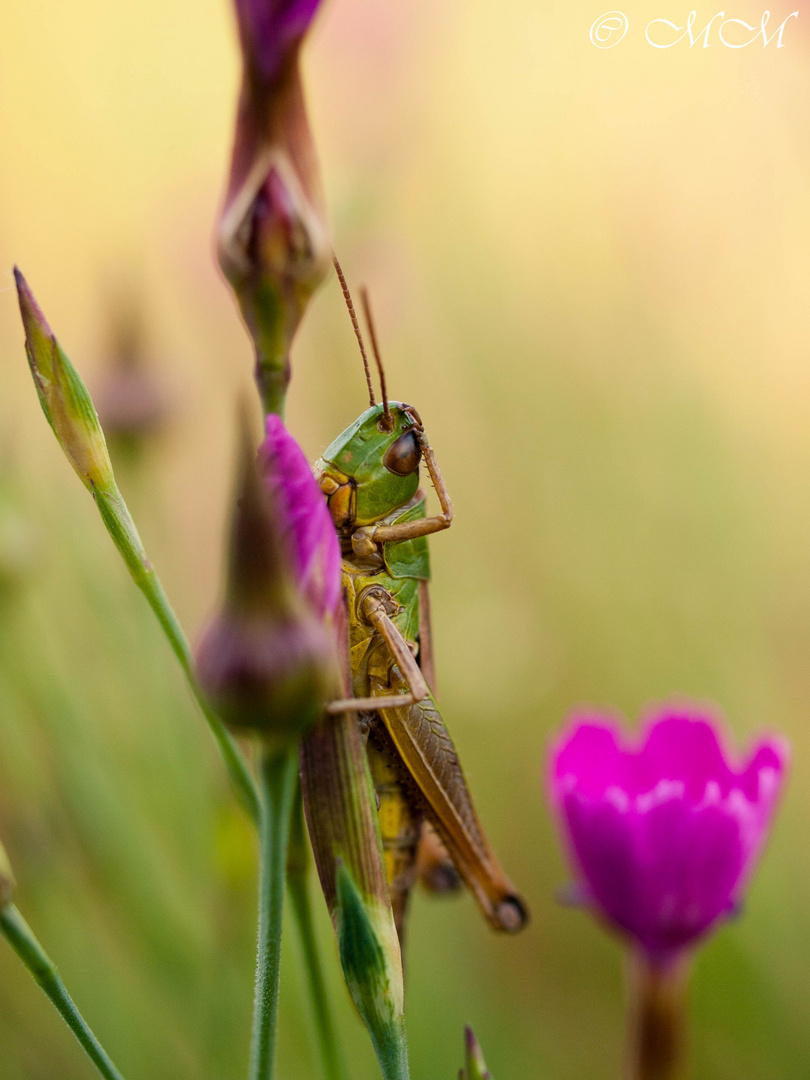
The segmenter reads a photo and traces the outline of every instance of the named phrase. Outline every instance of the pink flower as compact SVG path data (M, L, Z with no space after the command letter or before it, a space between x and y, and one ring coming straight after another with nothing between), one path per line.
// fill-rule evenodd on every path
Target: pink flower
M691 708L663 708L651 718L640 742L629 741L612 718L598 715L574 717L551 753L550 793L584 899L594 912L636 943L654 960L665 960L705 935L737 907L765 840L784 778L789 753L783 739L763 738L740 767L723 751L717 719Z
M340 545L326 501L316 482L303 451L277 415L269 414L266 421L266 437L259 450L260 467L263 477L273 496L273 503L300 588L314 611L320 616L334 612L341 595L341 554Z

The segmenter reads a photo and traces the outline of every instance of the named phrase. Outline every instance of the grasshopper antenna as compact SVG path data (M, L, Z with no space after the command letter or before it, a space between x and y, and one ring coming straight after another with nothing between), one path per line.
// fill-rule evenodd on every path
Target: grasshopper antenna
M332 259L341 287L344 298L361 353L369 395L369 400L372 407L376 405L376 400L371 377L369 364L362 335L346 279L336 255L333 253Z
M379 372L384 413L384 425L387 431L393 430L394 425L388 405L387 392L385 374L380 355L377 338L368 295L366 288L362 287L360 291L363 308L370 335L374 357Z

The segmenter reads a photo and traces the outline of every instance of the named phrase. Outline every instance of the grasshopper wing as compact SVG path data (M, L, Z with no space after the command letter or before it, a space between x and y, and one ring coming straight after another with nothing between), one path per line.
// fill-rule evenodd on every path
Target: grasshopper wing
M477 815L452 741L433 697L428 696L416 704L379 710L392 740L413 781L424 799L428 816L448 851L459 873L472 892L486 917L496 929L512 932L522 929L529 919L525 905L504 873L486 837ZM408 686L394 667L391 687L385 692L405 692Z

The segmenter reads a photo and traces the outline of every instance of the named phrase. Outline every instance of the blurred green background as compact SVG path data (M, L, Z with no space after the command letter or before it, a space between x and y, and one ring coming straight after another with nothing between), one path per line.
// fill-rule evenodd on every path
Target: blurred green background
M621 1075L622 951L584 916L557 906L553 891L566 880L541 784L548 739L574 704L614 705L631 717L675 693L718 704L738 739L770 726L787 731L796 755L787 800L743 915L702 950L693 979L693 1080L790 1080L810 1076L810 886L808 726L810 687L810 51L803 14L787 26L784 48L652 50L643 40L648 19L687 17L671 0L631 0L629 35L613 50L594 49L587 32L602 8L581 1L329 0L306 52L306 76L338 251L351 280L371 286L392 395L418 405L456 504L454 528L433 541L434 611L442 703L490 837L533 909L532 927L517 939L495 938L466 897L436 902L417 896L410 933L408 1022L415 1078L450 1080L461 1063L463 1022L475 1026L496 1080L610 1080ZM254 932L255 844L170 654L41 415L27 370L10 269L20 263L67 352L98 394L108 382L122 295L142 313L144 354L166 401L166 425L137 462L120 459L121 481L149 550L189 633L196 636L217 604L238 392L250 387L251 350L212 258L213 225L224 180L238 74L234 27L226 0L7 3L0 10L0 825L20 880L19 905L53 955L80 1005L130 1080L239 1077L246 1069ZM312 458L364 408L364 380L334 280L317 297L296 344L288 420ZM92 1074L60 1020L0 943L0 1080L79 1080ZM283 974L280 1077L319 1076L296 940L288 934ZM370 1047L341 986L326 911L315 895L324 952L354 1080L376 1076ZM758 24L762 9L740 0L730 14Z

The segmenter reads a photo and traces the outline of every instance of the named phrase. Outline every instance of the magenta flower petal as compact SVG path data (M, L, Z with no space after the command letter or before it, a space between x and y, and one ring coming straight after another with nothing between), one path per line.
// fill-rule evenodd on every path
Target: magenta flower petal
M560 744L554 762L554 781L562 780L569 775L575 775L584 791L596 798L603 796L608 788L617 784L625 786L629 783L628 766L625 754L620 745L621 733L619 726L599 717L581 717L567 740Z
M737 906L766 836L786 771L787 747L780 739L761 740L741 770L724 752L716 719L694 711L666 709L650 720L640 746L626 742L612 719L591 716L575 719L552 753L550 791L580 887L594 911L656 959L664 959L701 938Z
M235 0L236 11L245 54L251 66L260 76L269 81L277 78L291 54L301 41L312 20L321 0Z
M316 482L302 449L285 427L279 416L270 413L266 422L266 437L258 452L263 476L272 493L276 509L282 519L282 530L287 540L294 569L302 591L317 614L333 613L341 596L341 556L340 545L326 501Z
M726 761L715 729L705 717L667 711L662 713L649 725L646 740L634 758L636 777L636 790L643 793L662 779L681 781L685 786L688 797L700 799L709 780L717 781L725 794L732 781L732 773Z

